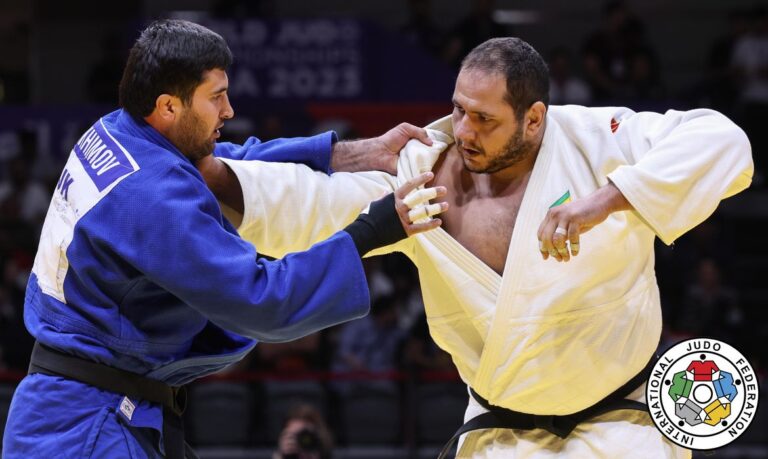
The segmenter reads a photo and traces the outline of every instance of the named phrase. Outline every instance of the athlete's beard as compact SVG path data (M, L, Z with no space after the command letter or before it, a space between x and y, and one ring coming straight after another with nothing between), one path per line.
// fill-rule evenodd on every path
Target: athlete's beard
M191 161L195 161L212 153L216 142L212 138L213 132L208 129L202 119L193 110L186 110L181 118L175 136L175 144L180 151Z
M476 173L491 174L512 166L520 162L528 156L530 149L530 143L523 140L523 122L521 120L516 131L502 148L498 154L492 156L485 167L474 167L466 161L464 161L465 169L471 172ZM471 148L487 156L485 151L477 148ZM458 143L463 148L463 143L459 139Z

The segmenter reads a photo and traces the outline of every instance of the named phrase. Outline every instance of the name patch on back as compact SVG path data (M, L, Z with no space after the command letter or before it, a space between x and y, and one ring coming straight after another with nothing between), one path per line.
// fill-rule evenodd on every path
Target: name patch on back
M75 146L74 150L84 169L100 192L122 177L136 170L117 143L110 136L98 121L82 136Z

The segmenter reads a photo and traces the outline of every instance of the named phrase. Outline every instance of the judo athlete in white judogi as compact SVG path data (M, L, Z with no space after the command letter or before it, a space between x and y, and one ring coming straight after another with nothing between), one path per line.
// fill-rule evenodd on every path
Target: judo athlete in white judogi
M453 95L454 113L427 126L433 146L411 141L401 153L397 177L375 172L325 176L301 165L225 161L242 186L243 202L230 201L232 207L244 206L242 218L236 216L240 234L271 257L302 249L348 223L367 202L426 170L435 171L434 184L446 187L449 209L442 217L442 228L400 242L383 250L404 252L418 268L430 333L437 344L451 355L463 381L492 406L535 415L569 415L596 405L645 369L658 344L662 327L659 293L654 273L654 237L669 244L712 214L719 202L749 186L753 168L749 143L743 131L721 114L710 110L671 111L661 114L612 107L546 106L546 67L534 49L520 39L494 39L479 46L464 60ZM529 458L572 457L638 458L689 457L690 452L665 439L643 410L613 410L580 422L564 439L543 428L477 430L462 437L457 457ZM470 396L465 422L486 411L474 396ZM642 380L621 397L644 401ZM295 225L296 220L311 220L313 225Z

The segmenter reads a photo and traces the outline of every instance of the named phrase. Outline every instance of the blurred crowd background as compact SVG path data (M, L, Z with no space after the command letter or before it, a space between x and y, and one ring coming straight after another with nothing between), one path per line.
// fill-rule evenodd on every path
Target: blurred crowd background
M727 341L745 354L764 382L768 365L768 245L764 239L768 220L768 4L750 0L610 1L396 0L371 2L276 0L123 1L116 3L3 0L0 4L0 432L12 387L24 375L33 341L22 324L24 292L49 200L72 144L96 118L117 107L117 86L129 47L149 20L161 17L185 18L206 24L226 37L237 61L230 72L230 93L237 117L226 125L225 140L238 141L252 134L262 139L311 134L332 129L345 139L377 135L401 121L423 125L450 112L453 83L460 60L473 47L491 37L516 35L531 43L551 65L551 104L620 105L643 111L711 107L735 120L749 134L757 169L751 190L726 201L710 219L670 246L657 245L657 274L662 296L665 326L661 349L685 338L705 336ZM434 450L460 423L467 395L448 356L436 347L427 332L416 271L404 256L394 255L365 260L373 303L371 315L288 344L259 345L246 360L221 375L193 384L188 433L205 457L267 457L288 438L298 439L307 451L333 450L334 457L433 457ZM765 415L760 414L750 430L730 447L720 451L721 457L767 457Z

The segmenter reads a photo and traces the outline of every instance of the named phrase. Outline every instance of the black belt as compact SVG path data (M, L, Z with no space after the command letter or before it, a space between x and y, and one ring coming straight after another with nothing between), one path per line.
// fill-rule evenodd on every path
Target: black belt
M186 407L186 389L182 386L171 386L159 381L61 352L36 342L33 349L28 374L39 373L71 379L108 391L124 395L134 399L140 399L163 405L163 432L165 456L170 459L198 458L189 445L185 442L182 415Z
M530 430L541 428L561 438L565 438L575 429L577 425L594 417L612 411L630 409L634 410L647 411L647 405L641 402L624 399L648 379L650 372L658 357L654 355L644 369L624 385L594 405L581 411L568 415L537 415L519 412L492 405L470 387L470 392L475 400L488 411L473 418L462 425L444 446L437 459L444 459L460 436L468 432L485 429L507 429Z

